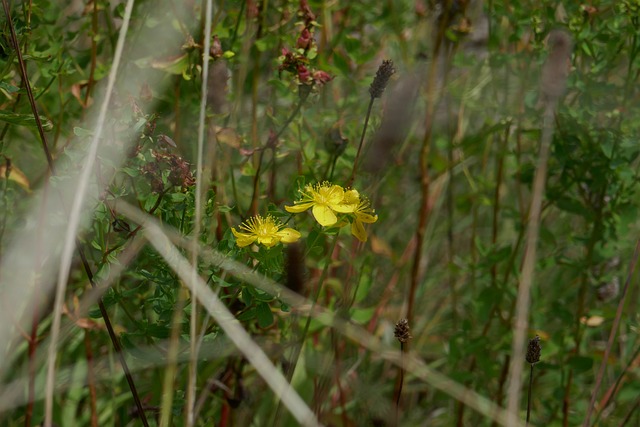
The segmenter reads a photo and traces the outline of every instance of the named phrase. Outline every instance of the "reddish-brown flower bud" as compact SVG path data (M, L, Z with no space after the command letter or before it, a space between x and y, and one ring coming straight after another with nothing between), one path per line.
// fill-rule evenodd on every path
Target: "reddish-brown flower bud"
M310 48L312 41L312 39L310 31L306 28L304 28L299 37L297 41L296 46L297 48L306 49Z
M311 78L311 74L307 68L303 65L299 64L297 67L298 78L301 84L302 83L308 83Z
M321 70L318 70L313 73L313 78L316 84L322 85L332 80L334 77L330 75L326 72Z
M306 23L310 23L310 22L315 20L316 18L315 14L311 11L310 6L309 8L308 0L300 0L300 11L304 18Z
M220 58L223 54L223 50L219 39L217 35L214 35L210 49L210 56L215 59Z

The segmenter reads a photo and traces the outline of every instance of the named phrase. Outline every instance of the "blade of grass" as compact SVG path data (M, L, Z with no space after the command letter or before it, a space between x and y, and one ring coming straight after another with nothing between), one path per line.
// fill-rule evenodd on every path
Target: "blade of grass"
M109 73L106 92L100 110L96 127L79 181L69 216L68 226L66 231L55 295L53 319L47 369L45 403L45 427L51 427L53 412L53 399L55 384L55 368L57 356L57 348L60 331L61 313L71 266L73 252L76 248L76 236L79 228L81 212L83 207L90 178L96 158L101 135L103 130L125 42L127 32L135 0L128 0L126 6L111 69ZM141 405L135 393L139 414L144 425L148 425ZM109 331L114 345L117 346L117 337L113 336L113 331ZM100 308L104 318L106 312L102 304ZM130 382L133 391L136 387ZM83 264L87 264L83 256ZM107 317L104 322L109 322Z
M196 280L198 276L198 245L201 228L202 216L202 200L204 196L203 169L205 129L206 109L208 86L212 15L213 4L211 0L207 0L206 4L204 37L203 62L199 119L196 176L194 224L193 237L193 245L191 250L192 280ZM194 414L196 391L197 369L197 339L198 335L197 326L197 290L195 286L191 291L190 340L190 358L188 379L186 411L186 426L191 427L195 424Z
M546 108L537 167L533 187L533 192L527 227L525 254L516 302L515 322L513 327L514 333L509 371L507 392L508 398L507 405L509 416L509 425L515 424L518 420L518 413L521 391L521 379L523 370L525 342L528 325L528 321L530 298L530 291L532 286L536 261L537 245L539 234L542 200L544 195L548 160L553 131L554 104Z
M623 309L625 304L629 286L635 270L640 254L640 240L638 238L632 259L630 260L629 269L621 297L619 301L614 320L610 332L607 344L598 373L596 378L596 382L593 388L588 409L583 422L583 427L588 427L590 424L590 420L604 375L611 350L613 346L622 315Z
M219 324L229 338L240 350L272 389L282 400L284 404L300 424L304 426L319 426L317 419L310 409L275 367L259 346L252 340L250 336L233 315L214 293L209 289L201 278L192 274L193 268L170 241L154 221L145 221L144 225L145 233L149 241L178 275L194 295L198 295L199 301Z
M411 352L402 353L397 349L385 344L361 327L341 318L317 303L312 310L312 302L287 288L221 253L200 244L200 256L207 262L220 268L238 279L263 291L275 296L302 313L307 313L326 326L334 328L341 334L380 357L404 369L407 376L412 375L439 390L462 402L474 410L504 426L513 427L521 427L525 424L519 420L509 425L506 411L486 398L443 375L431 368L420 358ZM191 240L168 228L158 224L156 220L134 207L123 202L118 202L120 212L131 220L147 227L153 223L153 233L162 233L163 238L159 242L168 255L179 257L184 260L173 246L172 242L183 248L190 248L192 244ZM213 292L207 286L201 293L199 288L198 292L205 301ZM200 278L195 284L202 283Z

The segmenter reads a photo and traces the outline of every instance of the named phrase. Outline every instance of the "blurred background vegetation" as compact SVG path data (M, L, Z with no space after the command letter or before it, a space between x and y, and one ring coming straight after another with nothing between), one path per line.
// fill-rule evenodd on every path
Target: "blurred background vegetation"
M412 339L407 346L433 369L505 407L516 301L543 120L540 79L551 30L563 30L572 40L566 88L555 110L527 338L541 337L542 354L534 372L530 424L540 426L583 426L592 393L597 397L593 416L585 425L640 425L640 398L637 279L633 272L639 234L638 206L640 2L632 0L570 2L487 0L344 1L214 1L208 84L204 171L205 191L200 242L284 284L294 271L284 246L256 251L239 249L230 230L255 213L269 214L290 222L282 207L296 199L299 186L327 179L348 187L368 108L372 109L353 187L370 197L380 219L368 226L369 240L362 244L344 232L313 226L310 218L295 219L304 236L303 284L294 290L331 309L397 349L393 326L408 316ZM139 227L117 211L117 201L128 201L184 235L193 234L199 109L203 67L204 1L139 0L135 4L115 93L112 99L92 188L92 215L80 237L90 270L99 282L120 264ZM0 18L0 255L4 258L25 226L33 197L48 181L63 186L68 171L78 170L94 130L91 112L98 108L110 69L126 3L100 0L42 2L7 2L50 149L60 172L51 178L6 18ZM299 313L276 296L258 290L203 260L198 271L276 365L286 373L294 363L293 384L323 425L484 426L494 422L406 371L399 393L399 369L377 354ZM179 353L167 424L185 425L190 310L196 309L175 273L150 246L139 247L102 299L128 362L150 426L160 423L169 348L177 342ZM97 305L83 311L78 302L91 292L86 267L78 260L73 263L66 296L53 422L61 426L142 424ZM195 425L243 426L297 425L213 320L200 312ZM2 426L35 425L42 423L46 345L37 345L49 336L53 299L41 294L32 301L11 301L0 287L0 309L14 314L16 339L0 344L4 385L23 378L15 405L7 396L0 412ZM395 72L382 97L370 105L369 88L380 63L392 59ZM619 303L623 311L599 391L594 388ZM520 418L527 408L525 387ZM35 316L28 310L45 301ZM300 344L301 358L291 360Z

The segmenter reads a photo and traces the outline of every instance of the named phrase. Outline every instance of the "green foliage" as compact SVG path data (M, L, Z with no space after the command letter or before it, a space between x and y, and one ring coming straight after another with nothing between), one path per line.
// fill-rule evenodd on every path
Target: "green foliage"
M124 203L140 208L165 227L308 298L303 310L201 256L195 263L200 275L325 425L393 425L399 393L399 425L492 425L491 421L406 371L401 384L398 368L341 333L304 314L309 306L323 306L398 349L392 330L399 319L408 315L413 338L407 347L434 369L504 407L514 318L543 122L543 100L539 80L549 51L548 36L553 29L564 29L573 42L566 88L555 111L529 320L529 336L540 335L543 349L533 377L532 425L581 425L591 397L638 237L640 97L640 4L636 0L576 2L441 1L343 2L279 1L215 3L207 105L201 203L196 202L198 120L203 74L203 2L137 1L117 85L109 110L96 167L89 185L91 215L79 237L90 269L74 261L69 281L58 364L63 373L54 397L54 422L62 426L104 425L139 425L133 400L97 305L79 303L93 294L87 276L89 270L97 283L110 282L101 297L126 358L135 368L133 377L151 425L157 425L164 407L166 425L187 425L189 346L197 342L196 425L297 425L262 379L190 293L165 259L149 245L128 253L145 230L119 210ZM72 183L96 131L92 116L100 105L124 12L124 3L96 0L80 4L50 1L13 3L11 15L48 145L56 161L57 176L50 174L6 19L0 21L0 254L5 255L22 229L37 227L26 219L37 191L51 183L51 194ZM638 363L635 275L599 394L595 417L602 426L637 422L640 382L629 367ZM1 343L8 368L1 384L25 378L38 388L34 404L27 386L19 403L0 413L1 425L37 425L43 421L44 341L50 334L52 315L49 307L22 333L23 341ZM379 218L367 209L343 211L347 199L312 203L329 207L330 215L284 209L302 200L300 190L325 181L360 192L354 207L369 196ZM371 104L368 90L382 59L393 59L396 71L382 99ZM257 215L273 219L274 228L241 228ZM7 301L26 319L30 301ZM277 236L273 244L239 235ZM192 260L189 244L179 244L181 255ZM64 227L67 214L47 211ZM164 382L169 372L176 377L168 389ZM201 223L197 225L196 205L202 207ZM334 213L335 223L319 225Z

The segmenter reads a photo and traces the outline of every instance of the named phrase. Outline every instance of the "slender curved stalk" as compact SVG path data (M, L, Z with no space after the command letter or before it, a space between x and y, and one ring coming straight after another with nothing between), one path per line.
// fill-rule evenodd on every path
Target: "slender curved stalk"
M528 221L525 254L516 303L514 334L509 372L507 393L508 397L507 405L510 423L518 422L518 408L520 400L520 390L523 367L523 358L526 333L528 326L528 319L530 299L530 292L533 282L534 271L536 260L542 203L545 187L549 154L553 133L553 120L555 108L555 103L550 103L545 110L538 163L532 191L532 198Z
M256 170L253 182L253 190L249 209L246 216L256 215L258 212L258 203L257 205L260 176L262 172L262 166L264 157L264 153L267 148L271 148L272 152L272 156L275 160L275 145L277 141L300 111L310 92L306 91L301 93L301 95L295 109L292 112L275 135L270 135L268 140L264 147L260 147L260 153Z
M370 116L375 98L371 96L366 115L361 136L353 166L351 174L346 187L350 187L355 179L356 174L360 156L361 156L361 152L363 145Z
M149 221L144 224L145 234L150 242L182 280L192 293L198 295L199 301L219 324L227 336L239 349L277 395L282 398L284 404L300 424L304 426L319 426L317 419L305 403L270 361L261 348L257 346L250 336L233 315L212 290L209 289L201 278L192 274L194 266L190 265L154 222Z
M506 411L488 399L452 380L430 367L414 353L408 352L402 356L401 352L382 342L363 328L338 316L334 313L319 305L312 306L312 302L276 282L261 275L247 266L232 259L204 245L200 244L200 255L204 261L221 269L248 284L277 297L302 313L307 313L323 325L334 328L341 334L376 355L398 366L403 366L406 372L468 406L476 411L506 427L521 427L525 425L519 420L509 425ZM167 262L175 269L177 260L181 263L183 259L172 242L184 248L191 248L191 240L165 227L161 228L157 221L127 203L119 202L118 206L121 213L133 221L146 226L153 226L152 233L161 232L162 246L157 250L167 252ZM203 285L204 289L198 292L206 309L210 307L203 302L208 300L213 291ZM219 312L211 313L215 317ZM186 267L190 272L191 266ZM190 275L185 282L191 279Z
M588 409L583 423L583 427L588 427L590 424L590 420L595 404L599 389L600 388L611 350L615 339L622 315L622 313L626 300L627 292L637 264L640 253L640 239L638 239L636 245L633 256L630 262L629 269L622 294L616 311L616 315L612 324L608 341L598 373L591 397Z
M294 348L286 374L286 380L290 383L294 374L307 337L312 317L308 315L302 333L297 343ZM313 311L317 304L319 296L328 272L330 262L327 262L318 281L316 291L312 300L311 301L311 310ZM274 427L280 421L281 401L279 401L275 411L274 422ZM336 235L328 252L329 258L331 258L335 249L338 239Z
M24 62L11 16L9 6L6 0L2 0L2 2L6 18L9 25L10 34L15 53L16 53L21 74L31 108L34 113L34 117L44 153L52 173L55 172L55 169L52 156L48 146L46 137L44 131L35 103L35 101L31 86L28 80L28 76L25 62Z
M531 364L530 371L530 376L528 390L527 403L526 424L528 426L530 421L531 403L532 397L533 375L534 368L534 364Z
M80 217L88 186L89 178L92 174L99 144L103 129L121 58L135 0L128 0L125 9L122 26L120 30L112 67L109 73L105 97L101 106L95 132L91 142L85 164L79 179L78 186L69 215L69 219L60 264L54 304L54 310L49 351L46 381L45 410L45 427L52 427L54 382L58 340L60 332L61 312L72 260L72 255L76 245L76 237L80 222ZM122 362L124 358L118 348L117 338L110 329L111 338ZM139 416L143 419L144 426L148 425L144 412L137 398ZM106 323L110 324L104 305L100 301L100 310ZM80 251L83 264L88 265L84 253ZM47 149L47 158L51 156ZM35 119L39 121L37 114ZM2 2L6 5L6 0ZM130 387L134 383L130 382Z
M194 234L191 255L192 272L193 280L198 276L198 253L197 244L200 236L202 217L202 200L204 196L203 169L205 129L206 105L207 99L211 34L212 8L213 10L212 0L207 0L206 4L202 79L198 134L198 147L196 173ZM190 427L195 424L194 413L196 391L197 359L197 301L196 288L192 289L190 324L190 360L187 392L186 425Z

